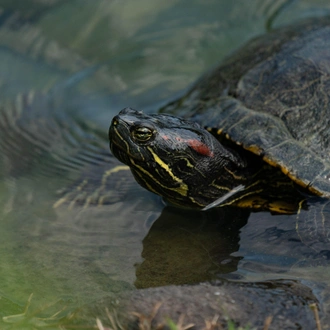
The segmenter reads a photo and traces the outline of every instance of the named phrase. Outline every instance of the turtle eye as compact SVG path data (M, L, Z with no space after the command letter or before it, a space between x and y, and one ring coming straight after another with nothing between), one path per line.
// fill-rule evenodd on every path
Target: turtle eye
M131 134L132 134L133 139L141 142L145 142L149 140L153 135L153 131L150 128L146 127L137 127L133 129Z

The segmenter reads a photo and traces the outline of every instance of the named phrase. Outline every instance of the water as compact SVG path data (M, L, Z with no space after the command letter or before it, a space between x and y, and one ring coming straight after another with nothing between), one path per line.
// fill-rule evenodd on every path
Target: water
M233 215L228 209L194 214L165 207L160 199L139 187L125 169L103 177L110 164L121 165L108 154L107 130L112 117L123 107L129 106L151 112L189 86L199 75L252 37L265 31L266 20L285 2L281 1L197 1L175 0L164 2L144 1L78 1L30 2L27 11L19 1L0 1L3 10L0 19L0 89L1 97L0 142L1 158L0 203L1 207L0 282L0 329L20 329L65 324L80 305L90 304L107 295L129 289L172 284L194 283L215 278L227 278L247 281L280 278L303 278L308 281L328 283L323 264L313 268L304 266L302 252L308 259L309 249L299 242L293 217L241 211ZM274 22L274 26L287 23L297 18L330 13L327 1L290 1ZM106 205L97 206L100 196L107 201ZM223 220L235 217L235 221L229 225ZM30 305L26 313L21 316L29 300Z

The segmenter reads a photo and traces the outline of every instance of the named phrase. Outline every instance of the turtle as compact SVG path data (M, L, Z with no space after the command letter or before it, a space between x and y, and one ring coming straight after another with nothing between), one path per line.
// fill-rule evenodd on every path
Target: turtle
M297 213L305 204L306 196L313 195L328 199L330 195L330 64L330 17L305 20L290 26L282 27L255 38L226 58L220 65L206 73L179 98L167 104L154 114L146 114L128 107L119 112L112 120L109 130L110 147L112 154L129 167L138 183L148 190L161 196L171 204L182 207L196 208L204 210L214 206L232 205L281 213Z

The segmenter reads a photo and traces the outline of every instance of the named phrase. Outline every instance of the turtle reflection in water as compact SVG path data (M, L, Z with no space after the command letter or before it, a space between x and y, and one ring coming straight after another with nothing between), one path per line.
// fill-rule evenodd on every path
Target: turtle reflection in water
M147 115L127 107L113 118L109 132L111 151L119 160L129 166L137 182L147 189L163 197L173 205L202 209L209 206L233 205L259 210L269 210L276 213L294 213L298 211L313 240L322 236L327 241L327 231L325 222L328 199L330 195L330 102L330 18L320 18L316 20L308 20L293 26L281 28L251 41L244 47L230 56L217 68L205 74L184 96L162 108L158 114ZM309 208L313 212L302 212L301 208ZM320 196L315 203L311 196Z

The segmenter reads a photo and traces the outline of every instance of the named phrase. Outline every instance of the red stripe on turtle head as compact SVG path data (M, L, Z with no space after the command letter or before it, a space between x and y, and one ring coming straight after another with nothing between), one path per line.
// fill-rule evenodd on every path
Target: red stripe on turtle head
M191 139L187 140L188 145L194 150L198 153L205 156L213 157L214 154L207 145L196 139Z

